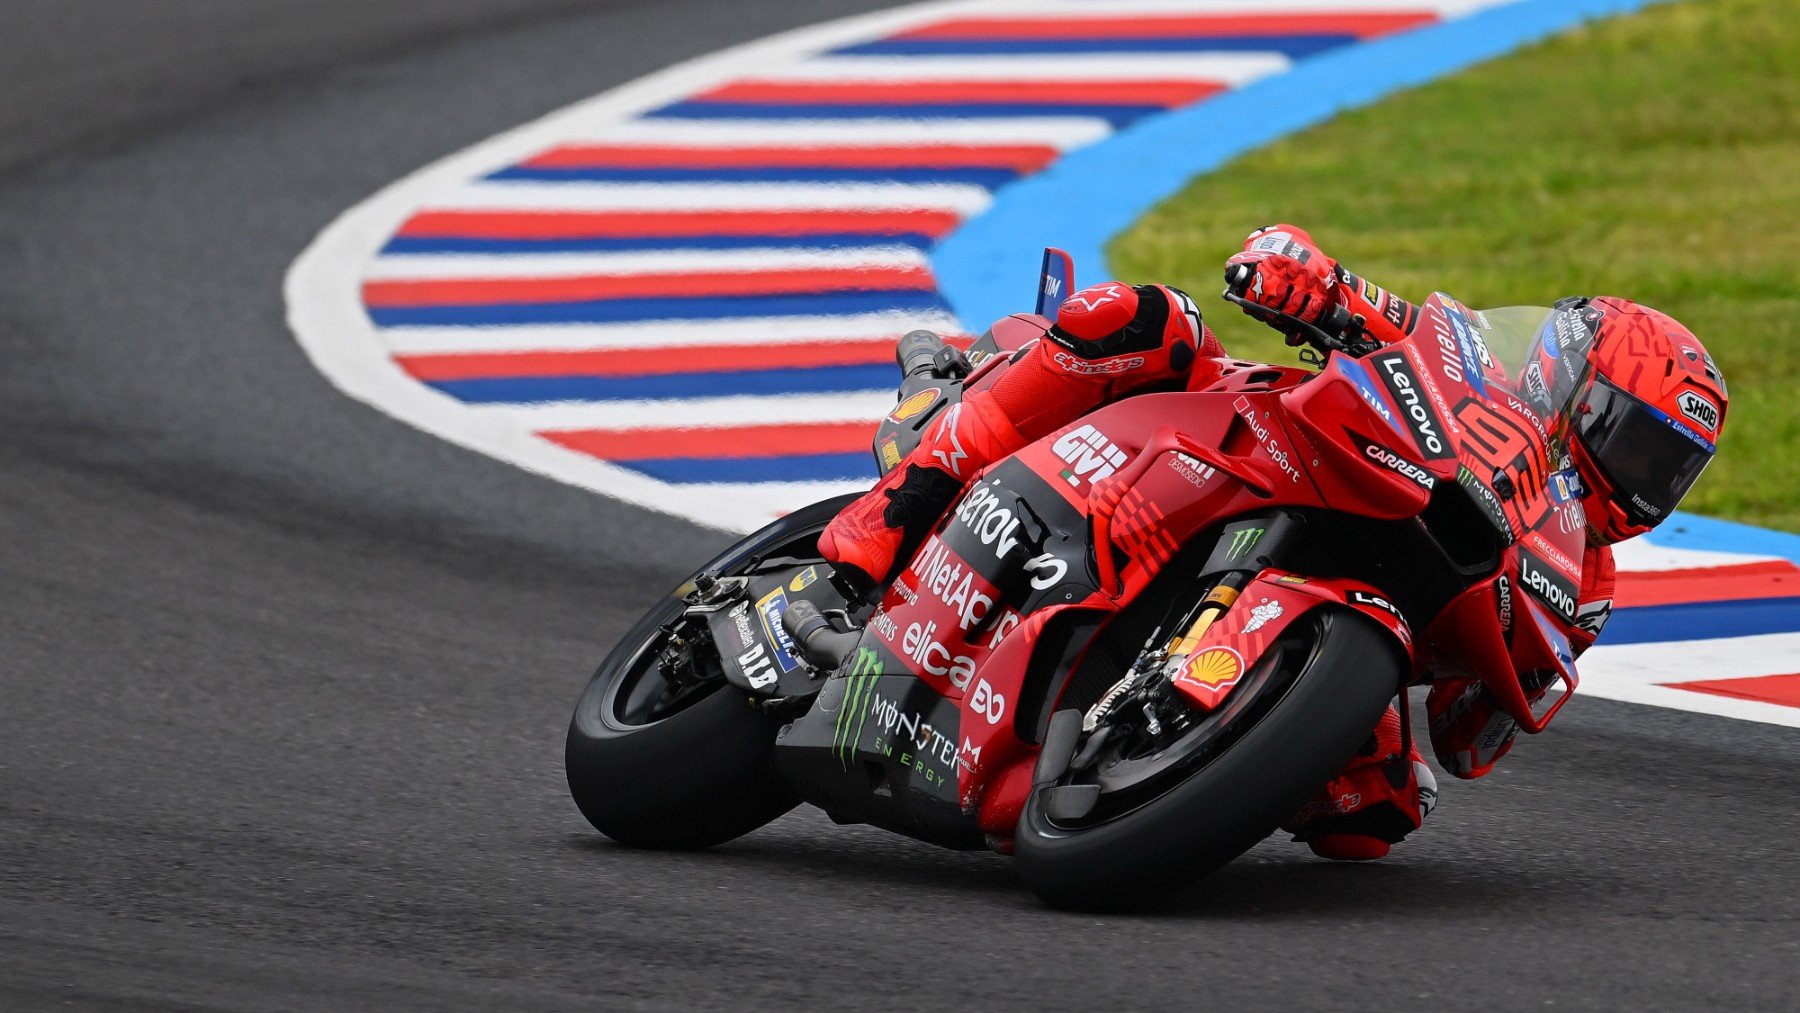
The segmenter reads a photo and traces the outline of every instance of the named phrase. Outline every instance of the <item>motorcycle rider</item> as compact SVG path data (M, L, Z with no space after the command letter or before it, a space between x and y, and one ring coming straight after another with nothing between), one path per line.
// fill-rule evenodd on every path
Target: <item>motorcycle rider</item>
M1071 294L1043 338L1027 347L993 385L950 407L908 457L832 521L820 538L820 552L839 569L881 584L890 576L895 561L917 544L963 486L981 469L1107 403L1144 391L1180 388L1198 357L1224 357L1223 350L1188 295L1170 286L1106 283ZM1648 531L1667 516L1706 464L1723 422L1727 391L1713 361L1690 331L1666 315L1626 299L1602 297L1560 300L1556 309L1579 321L1592 369L1577 375L1559 367L1558 347L1536 348L1521 395L1540 412L1579 478L1588 527L1577 616L1565 631L1576 654L1590 646L1610 615L1615 573L1610 544ZM1391 705L1362 752L1284 827L1322 857L1344 860L1378 859L1421 823L1436 801L1436 781L1415 748L1403 752L1400 715ZM1315 324L1340 308L1363 318L1366 335L1384 345L1408 336L1420 318L1418 307L1343 269L1300 228L1280 223L1254 231L1226 265L1227 284L1255 305ZM1434 681L1427 698L1431 740L1440 765L1459 778L1483 777L1510 748L1518 728L1489 691L1475 679ZM1534 703L1548 689L1534 686Z
M1171 389L1181 387L1197 357L1223 357L1224 349L1201 320L1199 310L1185 292L1166 286L1109 282L1070 294L1043 339L1030 344L988 389L968 395L927 430L920 444L867 494L843 509L820 536L820 550L840 573L851 566L872 583L884 583L903 547L915 546L957 492L977 471L1102 405L1154 388Z

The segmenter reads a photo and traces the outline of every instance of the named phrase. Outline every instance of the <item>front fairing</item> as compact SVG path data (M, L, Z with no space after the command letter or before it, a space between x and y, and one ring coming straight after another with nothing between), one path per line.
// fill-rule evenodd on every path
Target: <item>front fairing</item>
M1565 692L1542 714L1533 714L1525 681L1540 686L1559 681L1572 690L1576 680L1573 655L1564 632L1576 619L1587 523L1580 500L1580 483L1531 398L1521 396L1518 379L1540 363L1545 334L1554 342L1554 312L1529 306L1476 312L1439 293L1426 302L1413 336L1367 358L1379 375L1407 371L1426 396L1404 408L1442 431L1445 455L1432 455L1417 427L1409 434L1421 464L1448 478L1486 520L1503 549L1496 572L1480 577L1442 612L1427 630L1425 660L1438 671L1478 676L1526 731L1539 731L1567 696ZM1566 358L1586 354L1574 345L1560 351Z
M1438 676L1465 676L1481 680L1508 714L1529 734L1543 730L1579 682L1570 640L1545 604L1519 583L1520 566L1515 549L1509 551L1499 573L1466 589L1439 614L1422 638L1421 661ZM1533 691L1560 683L1564 691L1545 704L1532 704Z
M1354 378L1359 393L1386 422L1386 429L1408 459L1438 479L1454 483L1487 522L1502 545L1520 547L1524 564L1552 574L1555 584L1579 587L1586 523L1579 497L1580 485L1542 415L1520 393L1515 378L1523 364L1533 362L1549 310L1528 306L1476 312L1439 293L1422 305L1420 320L1412 335L1356 362L1332 363L1326 371ZM1551 599L1547 590L1544 602L1571 622L1574 617L1573 600ZM1527 584L1542 591L1551 584L1541 579ZM1379 383L1365 382L1364 370Z

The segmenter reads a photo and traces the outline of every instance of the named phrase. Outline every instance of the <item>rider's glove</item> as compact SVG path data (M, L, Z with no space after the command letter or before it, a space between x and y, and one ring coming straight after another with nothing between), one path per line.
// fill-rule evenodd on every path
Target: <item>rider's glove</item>
M1251 302L1309 323L1316 323L1337 305L1338 264L1324 255L1305 231L1292 225L1276 224L1256 230L1246 239L1244 250L1228 259L1225 274L1229 289ZM1255 310L1245 306L1245 312L1256 317Z

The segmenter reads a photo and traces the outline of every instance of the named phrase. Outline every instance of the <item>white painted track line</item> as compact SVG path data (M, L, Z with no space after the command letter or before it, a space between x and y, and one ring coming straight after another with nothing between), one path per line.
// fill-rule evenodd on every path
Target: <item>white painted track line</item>
M1741 637L1607 646L1604 639L1580 658L1578 695L1641 703L1800 728L1800 708L1722 696L1671 687L1671 683L1800 673L1800 632Z
M1670 547L1654 544L1641 536L1614 546L1614 558L1619 571L1653 571L1716 567L1769 561L1775 557L1739 553L1695 550Z
M913 146L935 144L1010 145L1039 144L1065 150L1095 142L1112 133L1106 121L1091 117L1047 116L976 121L957 119L784 120L779 124L778 143L797 146L840 145ZM767 121L650 119L572 129L564 144L595 143L649 145L735 146L771 143L770 126Z

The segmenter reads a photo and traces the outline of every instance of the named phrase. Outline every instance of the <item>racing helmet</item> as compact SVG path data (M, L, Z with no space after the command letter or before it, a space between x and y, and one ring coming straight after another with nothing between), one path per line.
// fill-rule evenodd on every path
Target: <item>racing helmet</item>
M1525 366L1523 392L1568 450L1571 465L1579 472L1590 541L1606 545L1646 532L1668 517L1713 457L1727 407L1727 389L1720 372L1700 341L1683 325L1660 311L1617 297L1571 297L1558 302L1540 330Z

